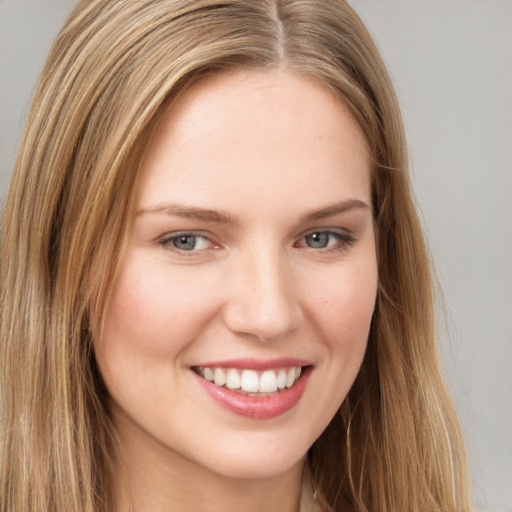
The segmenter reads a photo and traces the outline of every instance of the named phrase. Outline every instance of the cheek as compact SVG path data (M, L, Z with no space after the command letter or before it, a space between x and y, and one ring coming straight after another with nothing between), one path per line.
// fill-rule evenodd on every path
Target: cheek
M375 262L369 261L368 265L362 265L347 271L340 271L338 275L328 280L323 281L322 286L315 287L315 293L310 297L319 305L315 307L316 323L333 350L343 350L354 349L358 352L364 353L374 309L377 292L377 270Z
M144 380L161 370L162 374L169 372L169 362L179 365L179 357L193 339L197 338L212 314L212 302L204 291L204 282L201 290L196 280L187 280L184 272L170 276L165 265L139 260L136 256L126 259L116 282L104 320L103 332L95 344L95 351L100 370L106 380L125 381L131 376Z
M312 324L322 343L322 355L319 359L318 371L311 376L319 381L318 387L323 393L315 394L311 410L322 421L318 421L319 431L314 431L319 435L331 420L345 399L356 378L365 355L370 327L374 309L377 290L377 273L375 261L370 259L354 265L341 265L336 269L331 269L329 279L326 275L316 281L316 285L311 284L311 293L308 305Z

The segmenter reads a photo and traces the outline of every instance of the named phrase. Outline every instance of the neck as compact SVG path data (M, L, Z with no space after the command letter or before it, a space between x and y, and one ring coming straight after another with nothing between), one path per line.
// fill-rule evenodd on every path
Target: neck
M184 458L155 441L152 445L137 446L132 440L125 444L121 438L119 454L112 480L116 512L217 512L259 512L267 510L277 510L281 512L309 512L312 508L312 493L307 485L303 487L303 476L305 459L298 461L293 467L281 474L238 478L219 474Z
M136 483L132 477L116 484L116 512L189 512L260 512L264 510L277 510L284 512L299 512L301 488L296 485L296 479L278 477L266 480L234 480L220 477L195 479L185 478L189 475L175 475L171 478L163 478L162 475L146 474L142 479L139 474Z

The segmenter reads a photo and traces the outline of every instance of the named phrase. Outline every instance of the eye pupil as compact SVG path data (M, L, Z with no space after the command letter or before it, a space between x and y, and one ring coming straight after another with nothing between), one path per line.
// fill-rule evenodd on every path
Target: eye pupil
M314 248L324 248L328 246L329 240L329 234L324 232L316 232L306 236L306 242L309 247Z
M183 235L176 237L173 241L173 245L177 248L181 250L185 250L185 251L194 249L196 245L196 236L190 235Z

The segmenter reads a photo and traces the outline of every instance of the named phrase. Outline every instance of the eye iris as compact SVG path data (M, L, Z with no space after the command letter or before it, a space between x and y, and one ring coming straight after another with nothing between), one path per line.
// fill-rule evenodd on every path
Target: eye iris
M195 248L197 240L195 239L198 237L191 235L182 235L177 237L173 241L173 245L177 248L181 250L192 250Z
M312 248L324 248L328 246L329 240L329 234L324 232L317 232L306 236L306 241L308 246Z

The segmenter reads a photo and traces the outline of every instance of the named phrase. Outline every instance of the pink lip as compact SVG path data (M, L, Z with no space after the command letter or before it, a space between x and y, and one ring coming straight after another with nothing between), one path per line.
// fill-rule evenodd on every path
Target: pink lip
M311 361L293 358L281 358L270 360L246 359L242 359L226 360L202 363L194 366L227 368L240 368L261 371L286 367L290 367L299 366L303 367L312 365Z
M300 377L292 387L270 396L257 397L253 396L248 396L216 385L203 378L194 372L194 374L207 394L223 407L236 414L254 419L269 419L274 418L284 413L289 410L297 404L305 391L308 379L313 368L309 366L304 369ZM237 364L231 364L237 361L230 361L226 367L239 367L258 370L271 368L290 366L303 366L298 364L283 364L284 360L280 360L280 364L275 367L275 361L273 361L274 366L267 366L265 362L264 369L260 365L256 367L247 366L247 361L243 360L243 365ZM216 362L215 366L219 366Z

